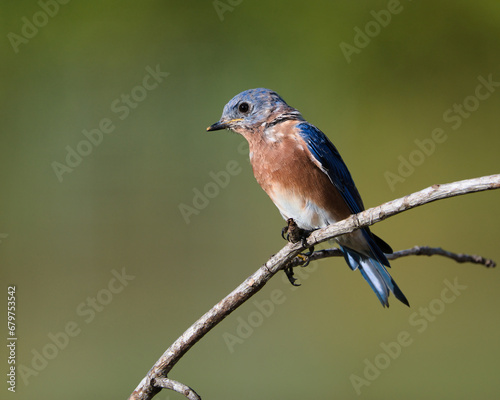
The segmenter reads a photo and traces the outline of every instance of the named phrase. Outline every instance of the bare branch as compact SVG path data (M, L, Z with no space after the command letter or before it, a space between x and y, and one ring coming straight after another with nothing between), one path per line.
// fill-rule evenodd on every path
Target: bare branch
M480 191L491 190L500 188L500 174L497 174L473 179L465 180L447 184L437 184L420 191L367 210L325 228L314 231L309 237L307 241L309 246L319 243L340 235L351 232L358 228L372 225L394 215L422 205L442 199Z
M488 268L492 268L496 266L495 260L485 258L481 256L477 255L471 255L460 253L455 253L447 251L441 248L435 248L424 246L414 246L413 248L405 250L398 251L393 254L388 255L388 259L395 259L412 255L416 255L418 256L422 255L429 256L438 255L442 256L447 257L459 263L468 263L479 264L483 265Z
M352 216L333 225L312 232L305 242L289 243L273 256L260 268L198 320L180 337L172 344L154 365L132 394L129 399L144 400L153 398L162 388L163 380L174 366L187 351L208 332L238 307L261 289L277 272L285 267L298 254L305 249L340 235L351 232L359 228L372 225L394 215L427 203L442 199L470 193L500 188L500 174L440 185L434 185L425 189L399 199L394 200ZM469 262L473 260L477 260L477 256L457 255L453 257L443 250L435 254L444 255L455 259L460 262ZM194 392L186 386L178 383L180 385ZM411 249L407 251L417 251Z
M488 259L478 255L472 255L450 252L438 247L439 248L424 246L415 246L409 249L397 251L392 254L385 254L389 260L395 260L399 258L410 256L432 256L437 255L449 258L459 263L466 263L481 264L488 268L492 268L496 266L495 260ZM321 250L313 252L309 257L309 261L314 261L326 258L335 257L343 257L343 253L337 248L332 248L330 249ZM302 264L303 260L299 258L295 258L287 265L294 267Z
M155 384L160 387L165 389L169 389L179 393L185 396L189 400L201 400L198 394L192 389L186 385L176 381L166 378L159 378L155 380Z

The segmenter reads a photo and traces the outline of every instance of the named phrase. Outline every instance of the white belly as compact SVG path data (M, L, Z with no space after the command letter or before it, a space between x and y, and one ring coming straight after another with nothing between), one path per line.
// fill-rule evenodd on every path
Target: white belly
M319 207L314 203L295 193L277 188L273 188L272 192L269 195L279 210L284 219L293 218L299 227L306 230L312 230L325 227L335 222L331 214Z

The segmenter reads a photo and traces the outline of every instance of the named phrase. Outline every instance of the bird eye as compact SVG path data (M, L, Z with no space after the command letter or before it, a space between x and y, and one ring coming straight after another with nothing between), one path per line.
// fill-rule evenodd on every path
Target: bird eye
M239 104L238 108L241 113L247 113L249 110L249 104L245 102L243 102Z

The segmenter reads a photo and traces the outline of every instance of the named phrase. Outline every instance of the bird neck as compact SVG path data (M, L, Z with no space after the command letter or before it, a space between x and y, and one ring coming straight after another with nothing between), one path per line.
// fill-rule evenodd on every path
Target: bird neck
M305 121L304 119L298 110L291 108L283 112L277 114L271 115L268 121L264 126L264 130L271 128L283 122L292 120L295 121Z

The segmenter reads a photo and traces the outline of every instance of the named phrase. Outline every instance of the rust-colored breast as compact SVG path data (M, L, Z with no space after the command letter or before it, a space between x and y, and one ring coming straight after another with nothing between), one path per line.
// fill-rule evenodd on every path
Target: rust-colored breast
M254 135L250 141L251 160L255 177L258 182L282 212L284 200L279 198L284 196L294 197L295 203L301 203L304 208L311 202L328 213L331 219L330 223L346 218L351 214L341 195L324 172L318 166L302 138L294 133L295 121L285 121L262 135ZM292 215L286 215L292 218L297 217Z

